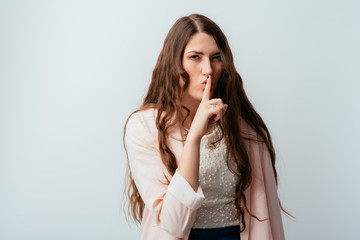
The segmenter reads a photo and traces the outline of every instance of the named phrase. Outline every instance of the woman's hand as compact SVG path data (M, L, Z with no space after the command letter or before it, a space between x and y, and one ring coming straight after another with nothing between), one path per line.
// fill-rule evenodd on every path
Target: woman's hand
M177 170L181 176L185 178L196 192L199 186L199 176L200 154L200 146L201 138L210 131L216 122L220 120L225 113L227 108L227 104L223 104L222 99L210 99L211 93L211 87L212 81L211 76L208 76L206 84L201 101L196 112L186 139L179 163Z
M204 92L200 103L194 118L192 122L191 127L187 136L187 138L200 138L200 139L212 129L215 123L221 119L225 113L229 105L223 103L221 99L219 98L214 99L210 99L211 93L211 89L212 79L210 74L208 76Z

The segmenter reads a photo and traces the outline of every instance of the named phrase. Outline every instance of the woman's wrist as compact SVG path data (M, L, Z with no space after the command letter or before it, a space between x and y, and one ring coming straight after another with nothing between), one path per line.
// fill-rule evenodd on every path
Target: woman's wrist
M202 137L201 135L197 135L193 133L190 130L186 138L186 142L190 142L194 144L198 144L196 143L200 144Z

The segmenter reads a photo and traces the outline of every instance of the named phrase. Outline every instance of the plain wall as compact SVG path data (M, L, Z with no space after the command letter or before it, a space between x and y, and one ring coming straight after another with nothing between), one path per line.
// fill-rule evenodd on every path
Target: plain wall
M202 13L217 22L227 36L234 55L236 66L243 79L246 92L270 130L277 153L277 166L280 180L279 194L285 208L296 216L296 221L284 216L283 220L287 239L299 240L306 239L359 239L358 228L360 209L359 169L360 99L359 65L360 61L359 1L328 1L315 0L295 1L188 1L5 1L1 0L0 8L0 240L58 240L139 239L140 231L135 225L131 228L127 225L121 204L126 161L122 143L122 131L127 116L140 105L150 80L152 71L168 30L179 17L193 13Z

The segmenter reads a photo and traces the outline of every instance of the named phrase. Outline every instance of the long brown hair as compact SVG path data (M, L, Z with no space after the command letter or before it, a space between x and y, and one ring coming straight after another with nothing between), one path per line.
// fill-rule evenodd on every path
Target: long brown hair
M141 107L135 112L150 108L157 109L156 125L158 132L159 150L162 161L171 175L175 173L177 166L175 156L166 144L167 134L170 128L179 123L183 123L186 117L182 113L184 108L180 101L183 91L187 88L189 81L188 75L182 66L183 52L191 36L199 32L207 33L213 37L220 51L221 58L224 66L224 70L215 90L214 96L222 99L224 103L228 103L228 109L222 120L222 129L228 151L233 157L227 157L227 163L228 167L236 165L236 169L230 169L240 177L234 196L234 201L236 206L238 219L242 222L242 232L245 228L245 222L244 217L245 211L254 217L261 221L247 209L244 192L249 186L251 182L251 166L245 143L246 140L260 141L265 143L270 154L275 179L277 184L277 173L275 167L275 153L270 134L264 122L247 97L243 87L243 82L234 65L231 51L225 36L219 27L207 17L197 14L191 15L178 19L168 33L154 69L151 82ZM129 213L136 222L141 222L144 208L144 203L137 189L128 164L127 175L128 186L126 194L129 200ZM258 138L247 138L241 135L240 119L244 120L257 134ZM181 87L179 81L181 76L186 83ZM124 129L124 139L126 128L126 123ZM229 164L231 160L234 164Z

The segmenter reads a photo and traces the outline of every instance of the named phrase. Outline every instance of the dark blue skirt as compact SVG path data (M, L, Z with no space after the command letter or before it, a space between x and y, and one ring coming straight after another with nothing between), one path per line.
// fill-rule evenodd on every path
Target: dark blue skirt
M215 228L199 229L191 229L190 235L188 239L191 240L240 240L240 226L232 226L230 227Z

